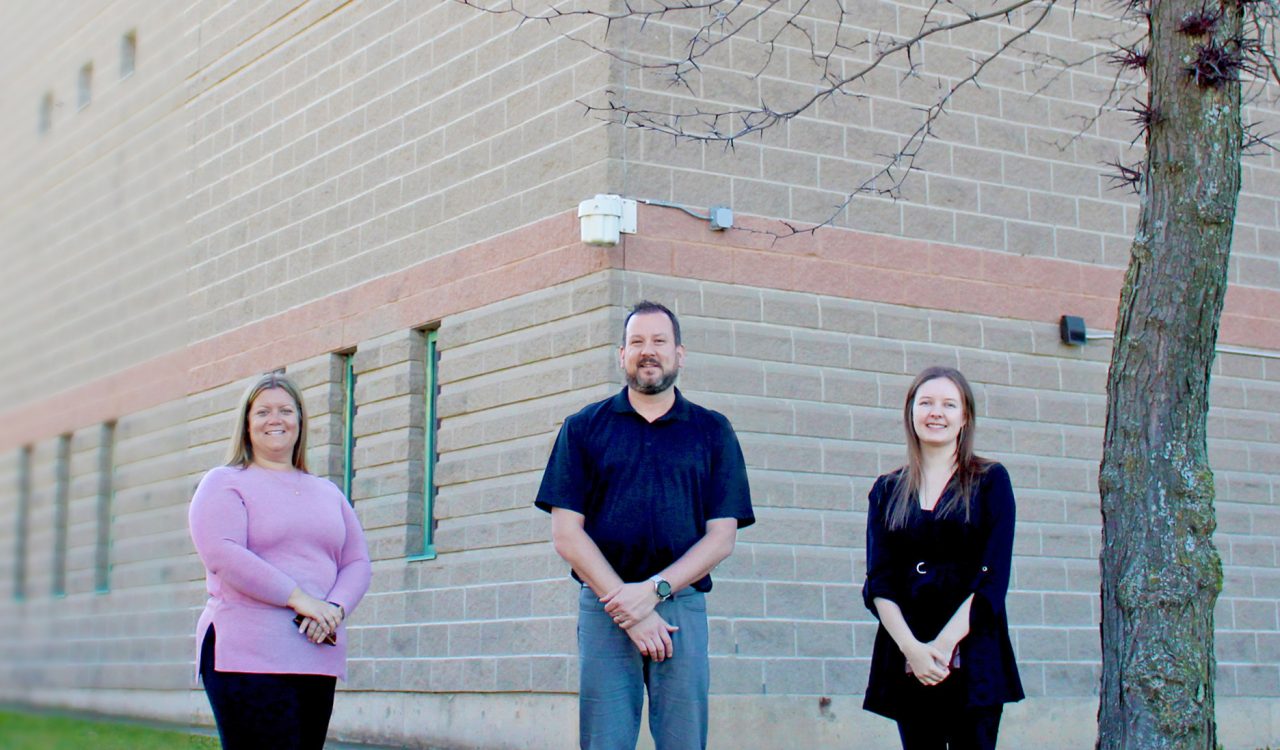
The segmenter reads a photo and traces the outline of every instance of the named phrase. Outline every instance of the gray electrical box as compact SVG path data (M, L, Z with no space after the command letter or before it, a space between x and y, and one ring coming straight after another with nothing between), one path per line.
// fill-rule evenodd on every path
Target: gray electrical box
M720 231L733 227L733 212L731 208L720 206L712 206L709 211L710 228L714 231Z

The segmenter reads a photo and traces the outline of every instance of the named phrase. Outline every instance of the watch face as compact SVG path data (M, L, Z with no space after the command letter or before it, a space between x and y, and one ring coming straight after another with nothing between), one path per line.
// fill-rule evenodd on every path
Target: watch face
M671 595L671 587L668 581L662 580L656 581L656 591L660 598L665 599Z

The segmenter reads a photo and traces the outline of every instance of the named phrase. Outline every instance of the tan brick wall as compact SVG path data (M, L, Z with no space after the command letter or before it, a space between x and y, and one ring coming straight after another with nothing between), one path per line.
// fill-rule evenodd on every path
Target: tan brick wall
M608 305L618 292L605 276L599 275L442 320L438 330L439 380L434 559L404 562L421 551L424 348L421 332L410 331L373 340L357 350L357 468L354 498L377 561L372 589L360 611L365 619L353 629L349 690L388 692L569 692L576 689L576 673L572 658L573 594L558 559L548 555L549 525L530 504L553 431L569 410L611 391L612 367L589 364L613 345L618 310Z
M103 452L109 449L109 444L103 441L111 435L104 427L97 429L86 429L75 434L71 444L71 454L66 561L66 582L65 591L68 596L96 591L99 531L99 507L102 479Z
M1055 7L1035 34L1018 45L1025 52L997 60L982 73L982 87L961 89L915 163L922 170L905 181L902 202L873 197L856 198L835 224L874 232L1024 255L1046 256L1117 267L1126 266L1137 217L1136 197L1113 184L1106 161L1138 162L1142 149L1129 146L1137 133L1123 113L1108 113L1089 126L1117 74L1106 58L1115 47L1108 39L1125 27L1114 18L1118 8L1102 2ZM611 186L627 195L686 203L699 209L718 204L749 214L816 223L828 219L847 194L872 175L922 122L921 108L937 100L940 79L947 86L972 69L975 55L993 50L1041 11L1037 5L1016 13L1013 22L988 23L932 37L913 57L919 75L909 75L903 59L891 58L845 96L826 101L761 136L745 137L730 150L722 144L674 143L670 135L630 130L620 144L622 164ZM773 32L793 8L782 5L780 11L701 61L701 75L689 76L690 89L672 85L666 73L631 69L622 76L618 101L629 107L688 112L759 106L762 100L781 112L812 98L824 72L809 59L809 39L797 29L782 30L768 66L764 46L753 40L758 26ZM1280 236L1277 232L1276 194L1280 179L1275 155L1264 150L1245 159L1231 282L1280 289ZM858 50L833 64L837 75L848 75L870 55L868 41L914 36L923 4L871 1L844 17L841 39ZM612 51L649 64L681 58L697 15L672 13L646 23L615 24ZM826 51L835 37L836 20L809 6L800 25ZM1275 84L1245 109L1248 122L1274 119ZM1085 62L1065 73L1043 65L1036 56ZM737 120L720 124L723 132L741 125ZM598 96L587 101L601 107L607 98Z
M57 456L59 436L30 446L31 452L30 456L29 493L27 522L28 535L26 545L25 567L26 573L25 585L26 595L31 598L48 598L52 591L52 566L54 542L54 501L56 489Z
M452 3L199 3L180 12L136 1L79 3L73 10L16 5L0 11L17 42L0 62L15 85L5 88L0 152L12 166L0 180L0 239L10 269L0 308L28 357L0 366L0 397L17 404L128 366L561 212L595 191L608 190L694 205L729 204L740 214L803 221L823 219L843 188L876 165L875 154L896 150L938 73L963 69L968 51L991 48L1012 27L992 23L928 43L920 56L923 79L906 78L891 65L871 76L860 97L826 103L764 138L745 140L734 149L673 144L668 137L602 127L578 102L601 103L604 88L622 86L638 104L672 104L793 103L813 90L799 34L783 35L774 63L756 80L742 75L761 50L741 39L710 59L688 95L556 35L543 24L524 24ZM982 87L958 95L900 202L859 198L838 223L888 235L1115 267L1124 265L1137 213L1131 197L1110 189L1101 162L1129 151L1130 130L1122 117L1105 117L1075 141L1072 119L1089 115L1111 77L1105 62L1090 62L1053 81L1026 59L993 64ZM1247 160L1231 280L1268 289L1280 288L1274 155ZM1099 51L1099 34L1116 26L1101 3L1071 12L1057 8L1027 49L1070 57ZM622 54L651 59L679 48L682 30L669 16L647 25L617 24L606 41L598 24L574 32ZM888 1L869 3L845 22L848 34L864 37L892 18L889 33L905 33L918 8ZM76 110L75 73L86 60L94 63L94 102ZM136 30L139 48L136 72L119 78L119 37ZM36 109L46 91L58 102L50 132L36 133ZM820 39L835 33L831 18L805 21ZM1263 97L1247 115L1265 121Z
M605 129L582 114L575 100L605 85L609 67L584 49L546 34L510 36L511 24L451 3L343 3L319 0L307 3L199 3L179 12L144 2L79 4L73 9L7 6L0 17L20 43L0 61L16 85L5 89L0 149L10 167L0 179L0 246L11 271L0 289L0 309L28 356L0 365L0 401L19 404L100 376L565 210L604 186ZM75 72L89 59L94 63L94 101L82 111L75 108ZM137 70L121 81L118 71L120 35L132 28L138 36ZM37 134L37 108L46 90L58 101L51 131Z
M0 178L0 243L7 272L0 284L0 313L6 321L6 339L26 353L0 364L0 400L9 405L46 395L175 349L185 341L185 257L182 231L188 142L182 120L183 82L190 71L190 14L140 0L121 3L89 2L65 6L7 4L0 15L13 40L1 62L7 80L0 109L0 151L7 166ZM138 31L139 49L135 74L120 78L120 38L131 29ZM82 63L93 62L93 102L77 109L77 76ZM37 132L37 109L47 91L56 102L50 132Z
M574 587L549 543L549 520L530 506L552 438L563 417L620 386L614 353L625 306L644 296L668 301L682 316L691 357L681 383L693 399L729 415L743 439L759 518L721 569L711 598L715 742L735 746L842 746L889 741L884 725L858 710L875 625L860 603L865 500L872 479L901 460L900 399L911 374L935 361L957 365L974 379L981 405L980 449L1010 466L1021 509L1010 611L1029 702L1009 712L1008 741L1045 743L1047 721L1064 748L1086 746L1097 697L1097 479L1107 347L1063 348L1049 318L1085 307L1100 318L1127 255L1136 207L1108 185L1099 162L1123 151L1132 133L1112 117L1061 150L1070 117L1087 114L1106 69L1087 65L1028 99L1044 81L1013 60L995 65L984 89L959 96L900 203L860 198L838 223L889 237L839 232L777 243L753 234L710 235L702 223L647 206L639 233L610 251L577 246L567 209L601 189L703 206L728 202L745 221L821 219L848 180L872 168L866 154L895 149L925 91L893 69L869 80L866 99L840 101L731 152L602 127L575 103L622 79L637 102L679 102L657 77L627 76L581 45L452 3L200 2L181 12L145 2L94 2L64 8L10 3L0 13L15 42L0 59L0 151L8 168L0 172L0 313L13 355L0 364L0 404L29 408L0 460L0 595L12 597L21 446L32 447L25 599L0 613L0 698L208 723L202 695L191 692L192 627L204 600L203 571L186 535L186 507L199 476L221 462L233 413L251 370L282 366L305 387L312 470L342 481L343 356L355 347L354 502L374 554L373 588L352 620L351 678L340 697L334 732L362 740L558 747L575 726ZM1280 683L1280 450L1280 369L1272 359L1222 353L1215 364L1209 431L1226 586L1217 611L1220 721L1228 747L1257 747L1280 736L1271 706ZM1274 154L1246 162L1225 339L1269 346L1279 271ZM792 72L746 81L715 59L694 94L713 103L762 96L777 104L808 91L792 38L778 52ZM139 407L68 418L105 381L114 400L129 370L157 362L186 373L186 398L131 396ZM102 419L117 418L111 481L109 594L93 592ZM424 519L426 328L438 331L440 392L434 518ZM1065 55L1094 49L1081 41L1110 28L1094 4L1054 13L1039 49ZM70 434L65 597L53 597L57 431ZM990 48L998 36L984 26L924 49L925 75L961 66L965 48ZM659 20L643 36L621 24L608 42L614 49L655 55L676 46L675 27ZM850 23L910 22L913 5L871 2ZM118 81L119 35L138 30L138 71ZM94 102L75 111L75 74L94 60ZM36 133L36 108L46 90L62 102L46 135ZM435 559L411 560L433 523ZM55 429L38 421L41 403L61 409ZM817 696L834 697L833 713L817 709ZM735 43L735 67L755 53Z
M26 598L5 613L4 623L16 636L4 646L5 699L16 700L26 691L123 688L186 688L191 672L190 604L183 606L193 574L186 562L192 555L185 527L186 500L189 495L185 464L186 427L181 407L165 406L121 419L116 432L113 496L111 500L109 594L96 592L96 556L102 439L105 435L100 425L70 436L68 528L65 595L54 595L52 572L59 563L54 557L53 464L44 457L56 457L56 440L37 446L33 453L33 494Z
M574 588L548 544L549 522L529 506L550 441L562 417L618 387L614 350L625 304L645 296L668 301L681 313L690 354L682 382L691 398L726 413L736 425L747 456L760 523L744 532L735 555L721 565L711 599L713 682L717 705L748 699L755 710L808 696L836 696L849 709L864 687L874 623L860 602L866 491L875 475L895 467L901 458L900 400L912 373L931 362L958 365L970 374L980 397L980 449L1009 466L1019 495L1020 517L1010 609L1023 677L1032 703L1014 714L1013 735L1033 737L1036 712L1068 711L1072 723L1087 716L1098 678L1098 528L1096 474L1105 404L1106 347L1067 349L1049 325L639 274L611 272L442 321L436 560L403 564L381 560L353 654L350 712L380 704L369 691L431 707L430 693L572 692L577 679L572 634ZM1242 710L1231 699L1271 695L1262 682L1280 667L1267 653L1278 634L1257 591L1275 576L1260 559L1274 551L1274 540L1254 537L1279 517L1271 506L1223 489L1219 504L1225 520L1219 536L1228 572L1222 607L1246 613L1238 624L1219 615L1220 693L1226 710ZM1241 401L1248 387L1267 394L1273 382L1257 369L1248 383L1239 380L1245 358L1224 356L1215 387ZM1277 477L1261 463L1246 464L1240 478L1270 489ZM433 729L430 711L417 730L432 742L469 737L464 731ZM582 391L574 376L595 366L594 385ZM1230 442L1215 434L1212 445L1216 463ZM1249 420L1269 430L1276 416L1262 412ZM493 695L489 710L512 710L505 700ZM1231 549L1239 545L1255 557L1234 559ZM1227 409L1215 394L1214 421ZM1070 732L1063 747L1086 740ZM855 718L859 731L878 731ZM571 300L591 298L585 309Z
M170 403L120 419L116 433L115 493L112 504L111 595L96 598L95 605L104 611L108 625L102 631L102 686L180 689L189 684L192 673L191 606L204 598L202 587L193 584L200 571L185 526L188 501L196 483L187 449L188 433L184 404ZM140 661L142 666L131 669L109 668L120 654L125 662Z
M713 687L717 712L738 710L778 719L758 740L788 736L825 747L838 736L878 737L884 728L855 709L865 682L874 623L861 604L865 495L874 476L896 466L901 456L900 398L913 372L933 362L957 365L969 374L979 395L980 449L1010 467L1020 508L1010 609L1015 646L1031 703L1010 713L1010 736L1033 736L1037 715L1058 715L1086 730L1098 680L1097 477L1107 348L1066 349L1048 324L613 270L435 321L440 349L434 559L413 560L422 546L425 350L423 331L411 328L361 342L356 350L355 503L375 558L373 586L351 622L350 680L344 685L333 729L344 736L391 741L474 742L478 730L445 722L450 712L480 710L507 715L521 737L521 708L538 696L565 696L552 712L570 711L577 681L572 581L549 544L549 520L530 506L554 433L565 416L619 387L615 349L626 305L644 296L669 302L681 316L690 353L681 384L691 398L731 417L746 453L759 522L742 534L735 554L718 569L711 599ZM186 536L185 507L198 476L221 461L235 408L247 379L122 418L116 430L110 594L90 593L86 566L100 426L72 434L67 597L50 595L56 438L33 446L28 599L7 614L18 637L0 648L5 684L33 686L44 703L118 710L101 690L124 688L158 696L141 714L183 720L172 698L190 687L193 622L204 600L202 570ZM1276 561L1274 434L1279 373L1254 356L1223 355L1216 364L1211 431L1226 582L1218 613L1219 698L1224 710L1248 717L1277 685ZM312 419L310 462L340 479L344 360L328 354L284 365L303 387ZM804 718L818 696L833 697L847 716L817 734ZM412 707L418 719L391 725L373 718L383 704ZM16 483L19 454L14 450L0 471ZM716 724L723 741L747 742L730 724ZM434 697L472 695L453 709ZM1070 733L1063 748L1085 739Z
M901 464L900 404L911 375L931 363L958 366L971 377L980 403L979 449L1009 467L1020 503L1015 569L1009 604L1015 644L1029 697L1089 696L1097 692L1099 528L1096 478L1105 408L1106 347L1068 349L1049 325L924 311L831 298L642 276L635 295L673 300L686 328L690 355L683 383L692 397L725 413L736 425L749 463L760 522L742 534L744 544L722 567L711 610L729 616L718 624L715 688L727 692L858 693L863 687L874 627L859 599L865 496L875 475ZM1222 355L1216 371L1211 425L1231 419L1237 433L1211 429L1210 452L1219 480L1219 544L1228 571L1218 612L1220 695L1272 695L1262 681L1280 676L1280 663L1270 657L1278 638L1274 593L1276 539L1264 538L1280 519L1271 494L1280 479L1267 437L1280 422L1267 404L1278 384L1264 375L1260 358ZM1240 414L1247 392L1259 410Z
M604 85L608 67L575 47L544 34L510 36L510 24L452 3L330 3L308 3L297 12L307 19L277 21L263 38L253 38L265 14L238 16L230 7L215 18L226 18L209 52L211 59L191 99L194 168L191 187L192 335L198 340L359 283L568 208L596 181L605 141L601 125L578 115L573 100Z
M400 559L423 551L423 477L425 448L423 427L425 416L424 372L426 351L424 336L419 330L393 332L358 348L355 361L357 413L355 423L356 445L352 496L365 527L371 555L374 560Z
M970 29L924 45L919 80L888 64L847 99L828 101L764 137L735 147L675 145L668 136L603 128L578 102L600 104L605 87L621 87L636 105L753 104L763 97L779 109L811 95L813 70L798 33L783 33L772 64L753 80L743 73L764 61L759 47L740 39L710 58L688 93L557 36L552 29L447 3L201 3L179 11L135 0L122 4L87 3L68 10L16 4L2 12L16 42L0 61L14 85L5 88L0 146L10 167L0 179L0 239L9 267L0 313L29 357L0 368L3 401L17 404L182 347L570 208L601 189L704 206L723 202L743 214L801 221L823 219L846 187L877 164L876 154L896 150L939 74L964 70L969 52L990 49L1025 17ZM1115 267L1124 265L1136 218L1133 198L1109 188L1102 161L1134 153L1124 116L1107 116L1074 141L1076 119L1090 114L1110 82L1111 70L1098 60L1052 79L1024 57L992 64L981 88L958 95L900 202L857 200L837 224L903 237ZM1280 289L1274 154L1247 159L1231 278L1235 284ZM1071 58L1098 52L1102 33L1116 27L1110 6L1055 10L1026 49ZM648 24L621 23L602 41L599 27L557 28L647 61L679 49L684 30L670 17ZM905 34L920 9L884 0L845 20L846 42L881 29ZM125 31L138 33L137 72L120 79L118 44ZM93 62L93 101L81 111L76 107L76 75L84 60ZM36 132L37 108L47 91L57 104L49 133ZM831 17L804 22L819 40L830 41L836 28ZM1252 121L1270 117L1262 96L1247 113Z
M7 523L0 524L0 595L11 601L17 598L15 579L20 566L17 558L19 553L19 524L21 523L20 498L25 462L23 450L17 449L0 453L0 487L4 487L5 491L0 491L0 518L8 519Z

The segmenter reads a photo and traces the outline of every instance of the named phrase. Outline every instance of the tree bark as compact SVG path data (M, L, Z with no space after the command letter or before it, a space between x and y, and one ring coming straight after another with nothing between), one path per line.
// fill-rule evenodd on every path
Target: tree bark
M1150 117L1142 178L1139 223L1121 296L1108 383L1108 408L1099 486L1103 519L1102 578L1102 668L1098 749L1215 748L1213 610L1222 582L1221 562L1211 538L1215 527L1213 476L1207 461L1206 423L1210 374L1227 283L1228 260L1240 182L1241 86L1229 66L1213 66L1216 54L1237 55L1243 28L1240 0L1151 0L1147 64ZM1222 12L1206 32L1187 31L1186 20L1203 10ZM1227 70L1227 77L1218 79L1213 70Z

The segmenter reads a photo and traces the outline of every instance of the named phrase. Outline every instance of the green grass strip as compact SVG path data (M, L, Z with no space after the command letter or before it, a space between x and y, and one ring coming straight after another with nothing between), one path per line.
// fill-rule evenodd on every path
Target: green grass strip
M0 750L135 750L217 750L219 744L217 738L106 720L93 720L53 715L0 711Z

